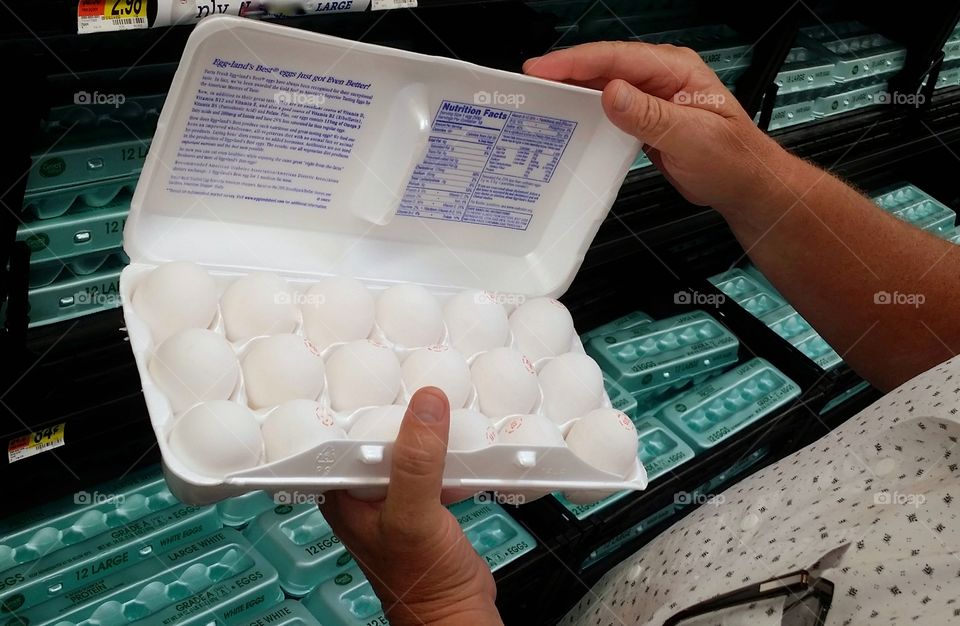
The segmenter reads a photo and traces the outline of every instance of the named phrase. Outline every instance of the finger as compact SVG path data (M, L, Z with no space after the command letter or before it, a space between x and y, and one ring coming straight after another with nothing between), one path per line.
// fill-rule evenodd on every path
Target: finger
M525 61L522 71L531 75L552 80L585 82L612 77L621 78L658 97L667 99L688 83L692 75L705 67L701 59L692 51L667 45L657 45L640 42L594 42L556 51Z
M611 122L625 132L634 136L643 142L663 152L670 153L684 147L684 136L689 146L689 128L681 128L678 132L675 127L685 124L697 123L692 116L697 113L704 113L683 107L646 93L623 80L616 80L609 83L602 93L602 102L604 110Z
M411 399L393 448L390 480L381 516L384 522L397 523L408 528L432 509L440 507L440 498L449 427L450 410L447 396L437 387L426 387L417 391Z

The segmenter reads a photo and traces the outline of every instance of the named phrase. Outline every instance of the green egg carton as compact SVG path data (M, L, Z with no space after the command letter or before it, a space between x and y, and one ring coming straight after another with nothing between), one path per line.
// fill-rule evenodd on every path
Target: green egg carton
M486 501L480 495L447 507L456 518L471 545L485 561L492 571L496 571L508 564L523 557L538 545L533 537L496 502Z
M95 179L64 187L53 187L39 191L29 191L25 192L23 207L27 214L39 220L53 219L83 208L98 208L107 206L124 194L132 196L139 178L139 171L137 173L105 180Z
M236 528L243 528L261 514L277 506L275 499L269 494L263 491L256 491L223 500L216 505L218 513L225 526Z
M231 529L223 529L127 571L107 576L79 592L43 604L18 616L22 622L35 626L86 626L105 625L118 626L134 623L193 625L232 624L282 601L283 597L278 584L275 570L240 534Z
M823 370L830 370L843 362L841 356L819 335L814 331L806 335L792 339L791 343Z
M120 258L112 258L107 261L99 271L86 276L69 276L64 280L29 290L28 294L30 309L30 327L34 327L71 319L87 314L120 307L119 277L125 263Z
M125 569L145 560L153 560L158 553L165 552L216 530L222 526L214 507L197 507L179 503L169 491L162 479L122 492L78 492L77 499L90 499L94 504L82 506L5 536L0 542L0 580L13 582L3 587L0 605L8 610L30 607L64 594L72 593L89 585L99 578Z
M796 347L822 369L828 370L842 363L842 358L832 348L793 307L786 305L759 318L776 333Z
M121 248L106 251L94 252L63 259L53 259L31 264L29 269L28 284L31 289L51 285L58 281L66 281L76 277L88 276L109 264L116 267L121 267L130 261Z
M867 75L897 72L903 67L906 57L906 48L875 32L871 32L858 23L849 22L841 24L819 25L801 29L798 40L804 45L828 51L825 56L834 56L834 77L837 82L855 80Z
M893 210L892 214L900 219L921 229L937 233L952 229L956 220L956 213L947 207L935 201L924 199L904 207Z
M834 81L834 60L822 54L815 49L803 46L795 46L788 53L774 81L778 88L778 95L793 92L800 92L832 85Z
M872 77L846 83L842 83L820 90L816 90L813 113L815 118L822 118L875 105L884 104L889 96L887 81L893 73L877 74Z
M655 418L644 416L637 420L638 442L638 456L647 472L648 479L651 483L659 477L687 462L695 456L692 448ZM560 494L553 494L568 510L581 520L619 500L633 492L626 491L617 493L597 502L588 504L573 504Z
M618 383L608 373L604 372L602 374L605 389L610 400L612 407L626 414L631 420L635 420L637 416L638 403L628 390Z
M585 344L592 338L598 336L607 334L618 331L636 327L649 322L654 321L652 317L641 311L634 311L621 317L586 332L580 335L581 342Z
M952 61L960 59L960 26L957 26L953 31L944 45L943 50L944 56L943 60L946 62Z
M653 165L648 156L641 150L637 155L637 156L630 168L631 171L641 169Z
M145 123L151 126L155 125L167 93L140 95L123 95L123 102L119 102L114 98L97 97L101 94L79 91L75 96L75 104L52 107L47 114L42 127L43 132L86 131L102 125L115 124L123 124L141 126ZM102 94L108 96L114 94Z
M267 557L277 570L281 587L288 595L299 597L306 595L324 581L332 578L355 565L352 557L313 503L295 505L283 504L276 505L258 516L247 527L243 534Z
M133 136L129 130L123 128L98 129L95 142L87 138L75 138L74 133L68 133L51 147L34 154L27 179L26 193L30 195L39 192L57 190L95 180L104 181L140 174L151 139Z
M312 593L303 600L303 605L323 626L384 626L389 624L379 599L374 592L369 582L358 567L354 567L324 582Z
M580 569L581 573L588 568L619 549L654 526L674 516L677 510L676 505L670 504L654 513L590 552L586 559L581 564Z
M739 431L790 402L800 394L799 386L766 361L759 358L755 358L675 398L657 411L655 416L689 444L697 452L707 450L730 437Z
M872 193L872 199L875 204L890 212L909 206L926 199L931 199L927 194L914 185L907 183L899 183Z
M78 206L72 213L52 219L31 221L20 226L17 231L17 240L26 242L31 251L31 263L49 260L64 259L86 254L120 248L122 244L122 234L131 199L128 194L121 194L102 207L94 207L87 205Z
M322 626L320 622L311 614L301 602L291 599L287 599L279 604L269 608L254 617L247 617L239 621L231 621L229 626Z
M807 94L800 92L796 94L787 94L798 96L790 99L785 98L781 100L779 95L777 99L778 104L773 108L768 130L774 130L812 121L815 119L814 112L815 100Z
M762 283L739 267L707 279L725 294L750 313L758 317L785 305L786 303L779 295L766 289Z
M735 336L706 312L696 310L690 312L641 325L637 327L593 338L586 344L586 350L608 374L634 396L641 408L669 394L713 375L736 362L739 342Z

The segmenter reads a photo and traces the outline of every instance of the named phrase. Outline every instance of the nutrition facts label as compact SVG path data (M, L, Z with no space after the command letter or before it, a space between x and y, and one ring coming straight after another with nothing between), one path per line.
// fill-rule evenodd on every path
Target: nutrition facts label
M415 168L404 194L398 214L524 230L528 227L533 217L533 208L540 197L542 189L553 177L576 126L573 121L480 105L443 101L433 121L427 150L423 159Z

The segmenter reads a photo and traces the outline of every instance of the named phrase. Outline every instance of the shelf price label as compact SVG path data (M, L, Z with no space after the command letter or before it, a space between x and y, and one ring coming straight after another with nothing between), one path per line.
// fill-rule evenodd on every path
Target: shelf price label
M78 33L82 34L87 33L148 28L147 5L147 0L80 0L78 7Z
M13 463L65 445L64 434L65 424L61 423L10 440L8 444L8 462Z

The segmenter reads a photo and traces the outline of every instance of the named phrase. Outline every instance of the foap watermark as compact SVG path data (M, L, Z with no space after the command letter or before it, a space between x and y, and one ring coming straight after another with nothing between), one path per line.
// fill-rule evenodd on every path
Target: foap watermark
M680 305L689 305L719 307L726 301L726 295L722 293L703 293L696 291L691 291L684 290L674 293L674 303Z
M483 90L474 93L473 98L474 104L488 106L497 106L518 108L524 104L526 100L525 95L520 93L502 93L498 91L490 92Z
M85 491L79 491L74 494L74 504L79 505L102 504L122 504L125 498L124 494L107 493L103 493L96 491L91 492Z
M118 307L122 305L122 299L120 293L107 293L99 291L87 290L82 290L72 295L74 305L83 306Z
M485 504L494 503L502 505L507 505L518 506L525 503L527 498L522 494L494 492L479 492L474 495L473 500L474 504Z
M491 291L478 291L474 296L474 302L478 304L487 304L494 303L503 306L515 307L523 305L526 300L526 296L520 294Z
M875 94L875 104L888 104L900 106L911 106L917 109L924 104L926 100L926 96L921 93L917 93L887 92L883 91Z
M306 305L311 306L320 306L326 303L326 294L297 292L291 292L281 291L274 294L274 303L282 305L291 304L302 306Z
M705 106L720 107L725 103L726 99L725 95L721 93L689 92L681 90L674 95L674 103L682 105Z
M882 491L874 493L874 504L879 505L906 505L918 508L925 503L926 499L925 494L907 494L894 491Z
M683 491L679 491L674 494L674 504L680 506L695 505L699 506L709 504L715 506L721 506L725 501L725 496L722 494L709 494L696 492L694 493Z
M322 106L325 102L325 97L321 94L312 94L288 91L278 91L273 97L276 104L291 104L309 106Z
M322 493L309 493L297 491L288 491L282 490L274 493L274 503L278 505L289 505L291 506L303 504L311 504L320 505L325 502L325 495Z
M911 306L918 308L925 303L925 295L918 293L904 293L897 291L892 292L882 291L874 293L874 303L880 305L902 305Z
M123 94L115 93L102 93L97 91L91 92L83 91L79 91L74 93L74 103L78 105L111 105L118 109L127 100Z

